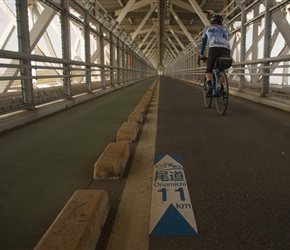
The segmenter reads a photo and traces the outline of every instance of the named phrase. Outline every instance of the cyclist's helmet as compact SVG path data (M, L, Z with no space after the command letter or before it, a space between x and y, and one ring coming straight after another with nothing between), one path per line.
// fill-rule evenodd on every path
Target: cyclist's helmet
M211 18L211 23L214 23L212 22L217 23L222 23L223 21L223 17L221 15L217 14L213 14Z

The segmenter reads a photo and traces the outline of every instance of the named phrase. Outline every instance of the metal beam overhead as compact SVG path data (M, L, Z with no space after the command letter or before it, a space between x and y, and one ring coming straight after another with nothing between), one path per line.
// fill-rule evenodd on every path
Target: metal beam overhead
M202 10L199 5L196 1L197 0L189 0L190 3L196 12L197 13L204 24L205 26L210 24L209 23L209 22L206 16Z
M122 9L121 10L119 15L116 15L119 17L115 20L120 24L126 16L129 11L134 3L137 1L135 0L129 0L125 7Z
M188 31L185 26L181 21L179 17L178 17L176 13L173 9L172 7L170 11L173 16L183 31L186 36L190 42L196 46L197 46L196 42L195 41L191 35Z
M132 40L131 43L133 42L135 38L143 27L144 25L147 21L153 12L157 7L157 3L154 3L150 10L146 15L145 17L140 24L137 29L132 36Z

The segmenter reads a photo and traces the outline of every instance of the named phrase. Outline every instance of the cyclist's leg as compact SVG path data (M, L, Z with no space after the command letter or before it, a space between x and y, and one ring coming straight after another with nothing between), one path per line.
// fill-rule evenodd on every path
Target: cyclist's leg
M209 48L209 49L207 61L206 77L208 86L210 86L210 88L208 88L208 95L212 95L213 93L213 84L215 79L213 79L213 75L212 73L213 71L216 58L219 56L219 49L221 48L216 47L213 47Z
M210 48L209 49L207 61L206 76L207 81L212 81L212 72L214 68L214 64L216 59L216 48L212 48L214 47Z
M225 56L230 56L231 51L230 50L226 48L220 47L221 48L217 48L216 52L216 56L218 57ZM220 81L218 84L217 82L217 87L218 91L215 93L214 94L218 95L222 94L223 90L223 85ZM219 92L221 93L218 93Z

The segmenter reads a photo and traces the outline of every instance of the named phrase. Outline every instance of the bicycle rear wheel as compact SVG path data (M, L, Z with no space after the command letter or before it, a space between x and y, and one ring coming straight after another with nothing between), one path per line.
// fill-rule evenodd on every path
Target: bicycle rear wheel
M229 97L229 93L228 82L226 74L224 72L220 72L218 79L218 83L217 85L218 91L218 95L219 96L215 97L215 103L217 112L221 115L224 115L226 111L228 104Z
M207 90L207 82L205 77L204 81L204 85L203 92L204 103L207 108L210 108L212 101L212 96L208 97L206 94Z

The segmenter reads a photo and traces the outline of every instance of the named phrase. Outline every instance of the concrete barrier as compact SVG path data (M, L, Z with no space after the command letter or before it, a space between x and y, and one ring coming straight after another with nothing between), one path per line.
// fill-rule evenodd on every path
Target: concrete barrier
M107 193L103 190L77 190L72 196L55 220L35 248L35 250L60 249L68 249L72 250L83 249L95 249L103 226L107 217L109 210L109 203Z
M140 105L145 105L147 109L149 107L151 99L148 97L143 97L139 102Z
M96 179L117 179L122 177L125 168L130 155L130 151L129 144L128 142L111 142L107 147L99 158L94 165L94 173L93 178Z
M144 118L143 113L135 111L134 111L129 115L128 120L128 122L139 122L137 123L142 124L144 120Z
M134 108L134 111L140 112L144 114L148 113L147 112L147 106L143 104L139 104L135 106L137 107Z
M94 165L94 170L93 179L117 179L122 177L125 168L130 154L129 143L135 140L138 134L139 130L139 124L143 123L149 105L154 91L156 86L157 80L156 80L142 98L139 103L135 108L133 112L128 116L128 122L125 122L117 132L116 139L117 142L113 142L109 144L103 153Z
M148 98L150 101L152 99L153 93L152 91L148 91L144 94L143 98Z
M117 142L124 141L132 142L135 141L136 138L139 131L139 124L136 122L124 122L122 126L120 128L117 133L116 140Z

